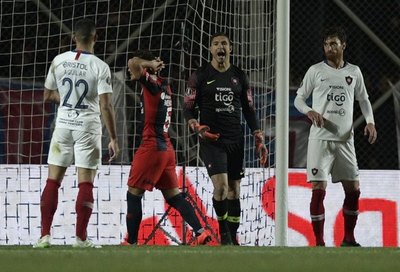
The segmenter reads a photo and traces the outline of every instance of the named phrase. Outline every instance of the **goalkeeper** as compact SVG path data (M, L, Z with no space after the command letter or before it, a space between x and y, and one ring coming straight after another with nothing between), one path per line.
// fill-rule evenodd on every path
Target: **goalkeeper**
M213 197L213 204L219 224L219 232L222 245L238 245L237 232L240 222L241 209L240 204L240 182L244 175L244 136L241 124L241 112L255 137L256 150L260 157L261 166L265 166L267 162L267 150L264 144L264 135L260 128L258 119L256 115L248 79L245 73L238 67L230 63L230 54L232 50L232 44L226 33L216 33L211 37L210 52L212 56L211 62L201 67L190 76L184 100L184 109L185 117L191 130L197 133L200 138L200 156L204 163L214 186ZM197 110L200 114L200 121L197 120Z

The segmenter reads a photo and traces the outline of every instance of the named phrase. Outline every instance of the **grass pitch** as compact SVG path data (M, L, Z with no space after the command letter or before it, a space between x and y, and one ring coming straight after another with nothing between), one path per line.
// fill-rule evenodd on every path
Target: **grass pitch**
M400 271L400 248L350 248L266 247L237 247L233 246L215 247L202 246L198 247L182 246L141 246L137 247L105 246L101 249L76 249L69 246L54 246L48 249L34 249L30 246L0 246L0 271L5 272L26 272L30 271L41 272L54 271L59 272L70 271L83 272L121 271L126 272L130 271L161 272L167 271L202 272L224 272L291 271L332 271L336 272L345 271L353 272L360 271Z

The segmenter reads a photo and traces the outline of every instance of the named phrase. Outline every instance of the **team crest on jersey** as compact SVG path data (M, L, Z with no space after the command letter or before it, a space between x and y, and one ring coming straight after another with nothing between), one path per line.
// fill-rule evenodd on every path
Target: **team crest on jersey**
M313 175L315 176L318 172L318 169L314 168L311 170Z
M354 79L350 76L346 76L348 77L345 77L345 79L348 85L352 85L351 84L353 80Z
M233 85L238 85L239 80L237 79L239 78L233 77L232 76L231 81Z

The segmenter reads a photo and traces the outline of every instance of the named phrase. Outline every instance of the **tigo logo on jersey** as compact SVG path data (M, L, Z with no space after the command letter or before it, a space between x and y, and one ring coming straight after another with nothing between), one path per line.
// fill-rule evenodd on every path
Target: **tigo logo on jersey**
M334 101L337 106L342 106L343 104L346 100L345 93L341 92L343 93L337 94L331 93L327 94L327 101Z

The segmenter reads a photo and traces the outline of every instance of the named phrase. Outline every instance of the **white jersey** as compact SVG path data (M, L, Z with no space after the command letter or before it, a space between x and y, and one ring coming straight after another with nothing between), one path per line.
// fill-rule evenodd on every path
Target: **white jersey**
M111 78L111 73L108 65L93 54L81 51L70 51L61 54L55 57L49 70L45 83L45 88L52 90L58 90L60 97L60 104L58 108L56 123L56 127L89 132L97 134L101 134L101 128L99 98L99 94L112 93Z
M328 65L326 62L323 61L310 67L306 74L300 87L297 91L297 97L305 101L312 93L312 109L322 115L326 119L324 127L320 128L313 125L310 130L310 134L309 139L315 139L339 141L353 140L353 119L354 99L359 101L364 100L368 100L368 96L363 77L361 72L358 66L347 63L340 69L336 69Z

